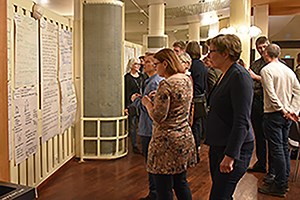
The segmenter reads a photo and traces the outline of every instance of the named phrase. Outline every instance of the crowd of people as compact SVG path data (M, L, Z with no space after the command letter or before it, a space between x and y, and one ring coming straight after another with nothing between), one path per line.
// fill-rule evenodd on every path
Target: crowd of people
M129 60L125 77L125 111L128 115L129 133L134 153L143 153L148 174L149 188L149 194L140 200L173 200L173 190L178 200L191 200L192 196L187 179L187 169L201 162L199 152L203 143L209 146L209 165L212 182L210 193L210 200L232 199L236 186L246 172L253 172L266 173L263 185L259 186L258 191L265 194L283 197L289 189L288 184L290 169L290 159L288 151L288 134L292 121L299 122L300 100L300 88L299 79L300 52L297 59L298 64L295 74L280 58L280 47L275 44L271 44L265 36L259 37L256 41L256 47L261 57L247 68L245 63L240 59L242 44L239 38L234 34L217 35L206 42L209 50L206 56L201 60L201 49L197 40L186 43L182 41L176 41L173 45L173 49L166 48L154 53L147 53L138 60L134 58ZM249 167L255 143L257 162L251 167ZM141 151L137 145L136 134L140 135Z

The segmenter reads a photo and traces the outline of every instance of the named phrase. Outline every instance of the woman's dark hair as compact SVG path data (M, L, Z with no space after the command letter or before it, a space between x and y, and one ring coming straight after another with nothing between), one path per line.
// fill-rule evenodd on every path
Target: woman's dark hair
M192 59L200 59L201 57L201 52L199 43L196 41L192 41L188 43L186 48L186 52L189 54Z

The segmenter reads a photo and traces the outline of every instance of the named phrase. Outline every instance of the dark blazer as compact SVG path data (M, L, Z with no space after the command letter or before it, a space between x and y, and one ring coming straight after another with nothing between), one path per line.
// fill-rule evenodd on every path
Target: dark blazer
M250 117L253 93L253 82L248 71L243 67L235 63L228 69L228 70L220 82L215 85L208 98L208 103L209 109L207 119L207 130L206 143L212 146L225 147L225 153L226 155L235 159L239 158L241 146L245 143L254 141Z
M192 62L191 69L190 67L191 76L193 81L193 85L194 97L203 94L206 90L207 92L207 79L208 73L206 68L204 64L201 60L197 59L193 59Z
M125 108L128 108L131 103L131 96L136 93L142 93L140 92L142 81L142 76L140 73L139 77L136 78L131 75L130 72L126 74L124 78L125 78Z

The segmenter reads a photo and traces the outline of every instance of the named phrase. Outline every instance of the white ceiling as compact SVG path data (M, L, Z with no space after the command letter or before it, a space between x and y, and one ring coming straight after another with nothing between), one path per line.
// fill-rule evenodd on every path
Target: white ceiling
M165 29L167 34L174 40L179 39L187 40L188 28L188 23L201 20L201 16L208 11L215 10L213 9L219 10L216 15L220 18L229 17L229 4L230 0L205 0L207 3L198 3L204 0L165 0L166 4L166 25ZM124 0L125 6L125 39L132 42L138 43L142 44L142 35L147 34L148 22L148 18L140 12L140 9L144 10L147 14L148 4L149 0ZM73 6L74 0L33 0L37 3L63 16L73 16ZM273 16L269 18L269 36L278 35L278 31L291 21L294 16L290 15L288 16ZM139 10L131 1L134 1L140 8ZM281 1L279 0L260 0L263 1ZM207 31L207 27L202 28L202 30Z

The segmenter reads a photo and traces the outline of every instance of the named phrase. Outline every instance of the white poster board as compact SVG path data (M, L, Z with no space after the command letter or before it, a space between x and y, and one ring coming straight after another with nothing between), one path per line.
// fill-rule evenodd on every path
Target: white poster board
M34 86L28 87L22 87L15 90L14 97L14 134L15 156L15 160L16 164L20 163L33 154L37 152L38 138L37 130L38 128L37 105L37 88Z
M57 134L59 134L59 96L58 73L58 26L55 24L42 19L40 27L41 43L41 89L42 107L42 141L44 142L55 136Z
M72 56L72 34L70 31L61 29L59 33L59 77L61 96L61 133L62 133L73 124L74 124L75 120L76 113L77 107L77 102L74 84L73 85L73 81Z
M37 85L38 75L38 40L37 21L30 17L18 14L15 14L14 19L16 27L15 28L15 80L14 85L15 83L15 88L26 86Z

